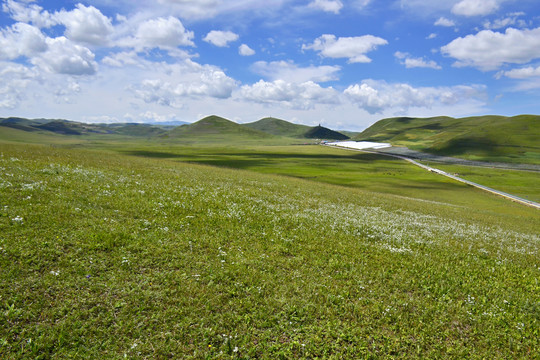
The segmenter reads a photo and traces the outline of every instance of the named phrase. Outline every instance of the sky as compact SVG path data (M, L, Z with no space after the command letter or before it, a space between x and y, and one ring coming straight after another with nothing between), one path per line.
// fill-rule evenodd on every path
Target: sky
M383 118L399 116L426 117L443 115L457 117L493 114L501 115L540 114L540 2L535 0L143 0L0 0L0 117L59 118L90 123L196 121L208 115L218 115L240 123L252 122L269 116L307 125L321 124L336 129L360 131Z

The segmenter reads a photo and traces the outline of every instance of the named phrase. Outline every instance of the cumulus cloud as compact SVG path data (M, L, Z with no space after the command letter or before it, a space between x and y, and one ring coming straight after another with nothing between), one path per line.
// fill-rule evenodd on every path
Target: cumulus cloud
M212 44L219 47L224 47L228 46L228 43L238 40L239 37L240 36L230 31L221 31L211 30L203 39L203 40Z
M97 64L94 59L95 55L87 48L73 43L63 36L56 38L47 38L46 41L48 47L46 51L31 59L33 64L52 73L72 75L91 75L96 73L97 69Z
M398 109L402 111L406 110L412 107L429 108L441 105L453 105L463 100L469 100L473 98L480 99L484 97L485 88L481 86L428 87L422 87L416 88L408 84L402 83L388 83L384 81L365 80L360 84L355 84L350 86L344 90L344 94L356 105L372 114L379 113L389 109Z
M326 12L331 12L337 14L339 13L343 6L343 3L339 0L314 0L308 5L309 7L318 9L322 10Z
M169 49L173 49L179 46L195 46L192 40L194 37L194 33L185 29L181 21L174 17L170 16L166 18L161 17L144 21L137 25L134 36L129 36L118 40L118 45L125 47L132 47L139 51L139 50L155 48Z
M9 13L10 17L16 21L26 23L30 23L39 28L48 27L52 26L56 24L56 20L54 19L52 14L47 11L44 11L43 8L35 4L22 3L12 0L8 0L3 3L2 8L4 12Z
M342 68L338 66L319 66L299 67L291 61L275 61L273 62L259 61L250 66L253 72L273 81L281 79L285 79L290 82L301 83L309 81L318 82L325 82L334 80L338 80L337 74Z
M536 77L540 77L540 66L536 67L532 66L528 66L528 67L521 68L504 71L497 73L496 77L499 78L502 76L505 76L509 78L518 79L526 79Z
M447 27L451 27L455 26L455 25L454 21L451 20L444 17L440 17L433 25Z
M23 3L12 0L8 0L3 5L3 10L9 13L12 18L20 22L31 24L39 28L48 28L57 25L62 25L66 28L64 35L71 40L96 45L101 45L107 43L107 38L113 31L113 27L110 19L103 15L100 10L92 6L86 6L81 4L77 4L75 9L68 11L63 9L53 13L48 12L41 7L35 4Z
M400 59L401 64L405 65L407 69L408 68L415 68L419 67L421 68L425 68L442 69L435 61L429 60L425 60L422 58L416 58L412 57L409 53L397 51L393 54L396 58Z
M16 59L22 56L30 57L46 50L47 46L46 39L39 29L31 25L23 23L17 23L8 28L0 30L0 59Z
M187 59L182 62L173 64L161 63L154 63L142 60L139 62L147 68L147 78L130 86L130 91L138 98L147 103L155 103L160 105L178 108L182 107L185 97L200 97L229 98L236 87L236 81L226 75L223 71L216 67L208 65L202 65Z
M454 65L459 67L468 66L472 66L484 71L495 70L504 64L523 64L540 57L540 28L520 30L512 28L508 28L504 33L494 32L490 30L483 30L476 34L458 38L441 48L442 53L453 58L457 59Z
M67 11L63 10L54 14L54 17L58 22L66 27L65 36L71 40L82 42L95 45L101 45L107 43L107 38L113 31L113 27L110 19L103 15L100 10L92 6L87 7L81 4L77 4L75 9L71 11Z
M457 15L468 16L482 16L490 14L496 11L499 7L497 0L463 0L456 4L452 8L452 13Z
M317 84L311 81L300 83L293 83L282 80L276 80L272 82L268 82L262 80L252 85L245 85L241 87L240 94L243 100L270 105L275 104L295 109L301 109L305 110L314 108L318 104L339 104L339 94L334 88L323 88Z
M255 51L245 44L241 44L239 47L239 54L243 56L251 56L255 54Z
M338 58L349 58L348 63L368 63L372 60L364 54L376 49L378 46L388 44L387 40L371 35L367 35L356 37L341 37L337 38L335 35L325 34L317 38L311 45L302 45L302 50L311 50L318 51L321 57Z

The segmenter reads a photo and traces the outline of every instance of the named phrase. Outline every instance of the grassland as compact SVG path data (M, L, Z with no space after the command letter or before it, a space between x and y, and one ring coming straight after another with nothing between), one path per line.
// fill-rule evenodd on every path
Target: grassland
M538 358L540 318L539 212L453 182L392 159L317 146L264 146L251 143L190 146L166 138L161 142L117 136L48 136L46 145L16 143L25 141L40 142L39 134L15 132L0 134L0 357L17 359L120 358L266 359L311 358Z

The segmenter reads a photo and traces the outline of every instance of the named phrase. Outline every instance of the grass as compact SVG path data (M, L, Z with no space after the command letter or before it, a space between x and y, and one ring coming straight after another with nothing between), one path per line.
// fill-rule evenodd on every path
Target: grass
M110 150L143 157L167 159L178 161L254 171L265 174L275 174L306 179L313 181L355 188L383 194L390 194L412 199L418 199L446 204L452 207L460 207L458 211L463 211L463 207L484 211L492 211L518 217L525 211L521 205L510 204L505 200L432 173L413 166L403 161L388 157L318 146L243 146L239 145L231 147L217 146L178 146L158 147L150 145L145 148L139 144L124 144L107 147Z
M539 229L540 215L534 210L504 202L515 211L504 211L501 200L434 178L430 178L442 192L445 183L456 199L477 195L485 205L440 203L349 186L333 185L330 178L321 182L262 173L265 166L299 171L291 176L306 176L302 163L323 164L318 174L335 170L338 163L351 172L356 156L320 147L283 148L256 152L253 164L240 161L249 153L244 147L237 155L220 151L198 154L200 164L205 156L219 165L257 170L249 171L181 162L197 160L196 148L189 154L164 148L139 156L116 154L111 151L0 143L0 358L69 358L208 358L212 359L257 358L537 358L540 345ZM373 167L401 168L396 164L372 158ZM421 174L404 173L404 178L417 176Z

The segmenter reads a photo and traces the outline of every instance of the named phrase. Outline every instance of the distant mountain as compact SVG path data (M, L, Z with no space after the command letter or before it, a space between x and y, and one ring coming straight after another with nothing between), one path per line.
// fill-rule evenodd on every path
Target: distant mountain
M204 118L194 123L180 126L173 129L163 135L163 137L172 138L181 138L191 140L214 140L225 139L230 140L251 138L249 139L268 138L272 138L273 135L244 126L218 116L213 115Z
M290 122L280 119L269 117L250 123L241 124L244 126L267 133L278 136L282 136L300 138L304 138L306 133L312 128L305 125L294 124Z
M362 140L380 142L388 142L398 146L404 146L417 150L449 156L460 156L479 160L536 163L540 163L540 116L534 115L522 115L511 117L487 115L483 116L460 118L443 117L421 118L404 117L383 119L373 125L358 135L354 140Z
M8 127L29 132L34 132L39 131L50 132L63 135L76 135L103 134L112 134L143 137L150 137L163 134L166 130L162 126L158 126L147 124L130 124L126 123L104 124L89 124L73 121L58 119L29 119L12 117L10 118L0 118L0 126Z
M305 138L315 139L338 140L346 140L350 138L343 134L338 132L319 125L312 128L307 132L304 135Z

